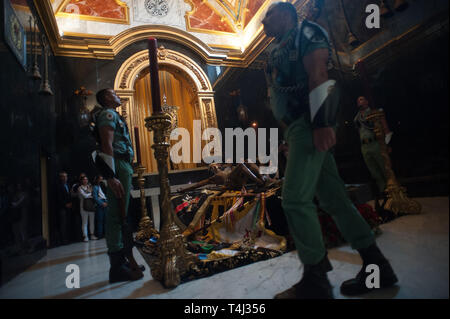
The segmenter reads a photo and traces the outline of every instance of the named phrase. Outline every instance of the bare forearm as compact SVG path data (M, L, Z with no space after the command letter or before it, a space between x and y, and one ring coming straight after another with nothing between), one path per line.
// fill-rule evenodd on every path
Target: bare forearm
M101 152L111 156L113 156L113 151L112 144L110 143L102 143L101 148Z
M309 90L310 92L329 79L328 76L327 64L328 60L328 49L319 49L315 51L304 57L304 64L309 80Z
M113 156L113 147L114 131L111 127L107 126L105 126L100 129L100 134L101 146L100 148L101 152L111 156Z
M310 93L312 91L319 86L327 81L328 81L328 73L326 69L324 71L324 68L317 68L309 77L309 89Z

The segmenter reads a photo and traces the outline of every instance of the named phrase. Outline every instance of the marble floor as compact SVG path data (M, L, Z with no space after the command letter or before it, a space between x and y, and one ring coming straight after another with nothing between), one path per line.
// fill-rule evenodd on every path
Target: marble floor
M301 264L295 252L291 252L279 257L183 284L174 289L165 289L159 282L152 279L147 269L143 279L135 282L109 284L107 271L109 263L104 239L87 243L77 243L48 250L47 256L0 288L0 298L136 298L169 299L173 298L238 299L270 299L277 293L288 288L299 280L301 275ZM399 298L449 298L449 197L444 197L418 199L423 206L423 214L404 216L381 226L382 233L378 238L378 244L390 260L399 278L399 285L385 290L375 291L357 298L380 298L384 299ZM361 261L358 255L347 246L329 250L329 256L335 270L328 274L334 288L335 298L346 298L339 293L339 286L341 282L355 275L359 270ZM80 288L66 288L66 266L70 264L77 264L80 270ZM136 250L135 255L139 263L144 263L143 259Z

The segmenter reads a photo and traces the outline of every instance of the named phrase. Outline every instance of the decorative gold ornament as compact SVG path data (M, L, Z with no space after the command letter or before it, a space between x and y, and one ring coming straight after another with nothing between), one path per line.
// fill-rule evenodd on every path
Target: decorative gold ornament
M140 190L141 212L141 219L139 223L139 230L135 238L136 240L144 242L145 241L152 237L159 238L159 233L154 227L154 223L148 215L146 204L146 200L144 187L145 179L143 175L146 169L145 167L140 164L135 170L138 176L137 180L138 182L138 186Z
M152 146L158 167L160 190L161 216L161 224L160 237L158 244L159 258L153 261L150 266L152 277L157 280L161 281L165 287L170 288L178 286L181 282L181 278L187 274L191 269L195 267L196 257L186 250L184 239L179 228L174 222L173 209L170 200L170 189L168 177L168 163L169 149L170 145L166 137L172 126L170 114L165 113L156 113L145 119L147 129L154 132L154 143Z
M384 207L384 208L393 212L396 214L403 213L420 214L422 207L418 202L407 197L406 192L406 188L401 186L398 182L392 168L391 160L388 152L388 148L385 142L385 134L383 129L382 120L385 116L383 110L373 110L370 115L367 116L367 120L374 122L374 130L378 142L380 146L381 154L383 158L385 166L385 173L387 182L386 191L388 198Z
M163 112L169 114L171 117L171 129L166 132L167 136L167 138L170 138L170 135L171 131L172 131L178 127L178 111L179 107L175 106L168 105L167 102L167 98L165 94L163 96L163 104L161 108Z
M37 52L38 48L37 47L38 43L37 36L37 30L36 32L37 26L37 22L35 18L34 21L34 26L33 31L32 42L34 39L34 43L31 50L33 52L34 49L34 62L31 71L32 74L31 77L36 80L41 80L42 77L40 73L38 64L37 59Z

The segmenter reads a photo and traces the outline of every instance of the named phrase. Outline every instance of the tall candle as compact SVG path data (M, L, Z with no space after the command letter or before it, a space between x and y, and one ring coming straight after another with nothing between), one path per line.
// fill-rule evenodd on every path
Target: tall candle
M141 157L140 146L139 131L138 127L134 127L135 140L136 146L136 156L138 165L142 164L141 163Z
M152 37L148 39L149 58L150 70L151 91L152 99L153 113L157 113L161 112L161 106L160 87L158 70L157 51L157 40Z

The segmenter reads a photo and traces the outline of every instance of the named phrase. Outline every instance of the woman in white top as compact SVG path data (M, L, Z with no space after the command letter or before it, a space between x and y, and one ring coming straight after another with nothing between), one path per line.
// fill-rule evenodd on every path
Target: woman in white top
M84 175L80 181L80 185L78 189L78 195L80 199L80 212L82 220L82 225L83 241L88 243L89 239L87 233L88 218L89 220L89 232L91 240L97 240L97 238L94 234L95 228L95 211L86 211L84 208L84 201L87 199L93 199L92 193L93 189L91 184L89 184L88 178Z

